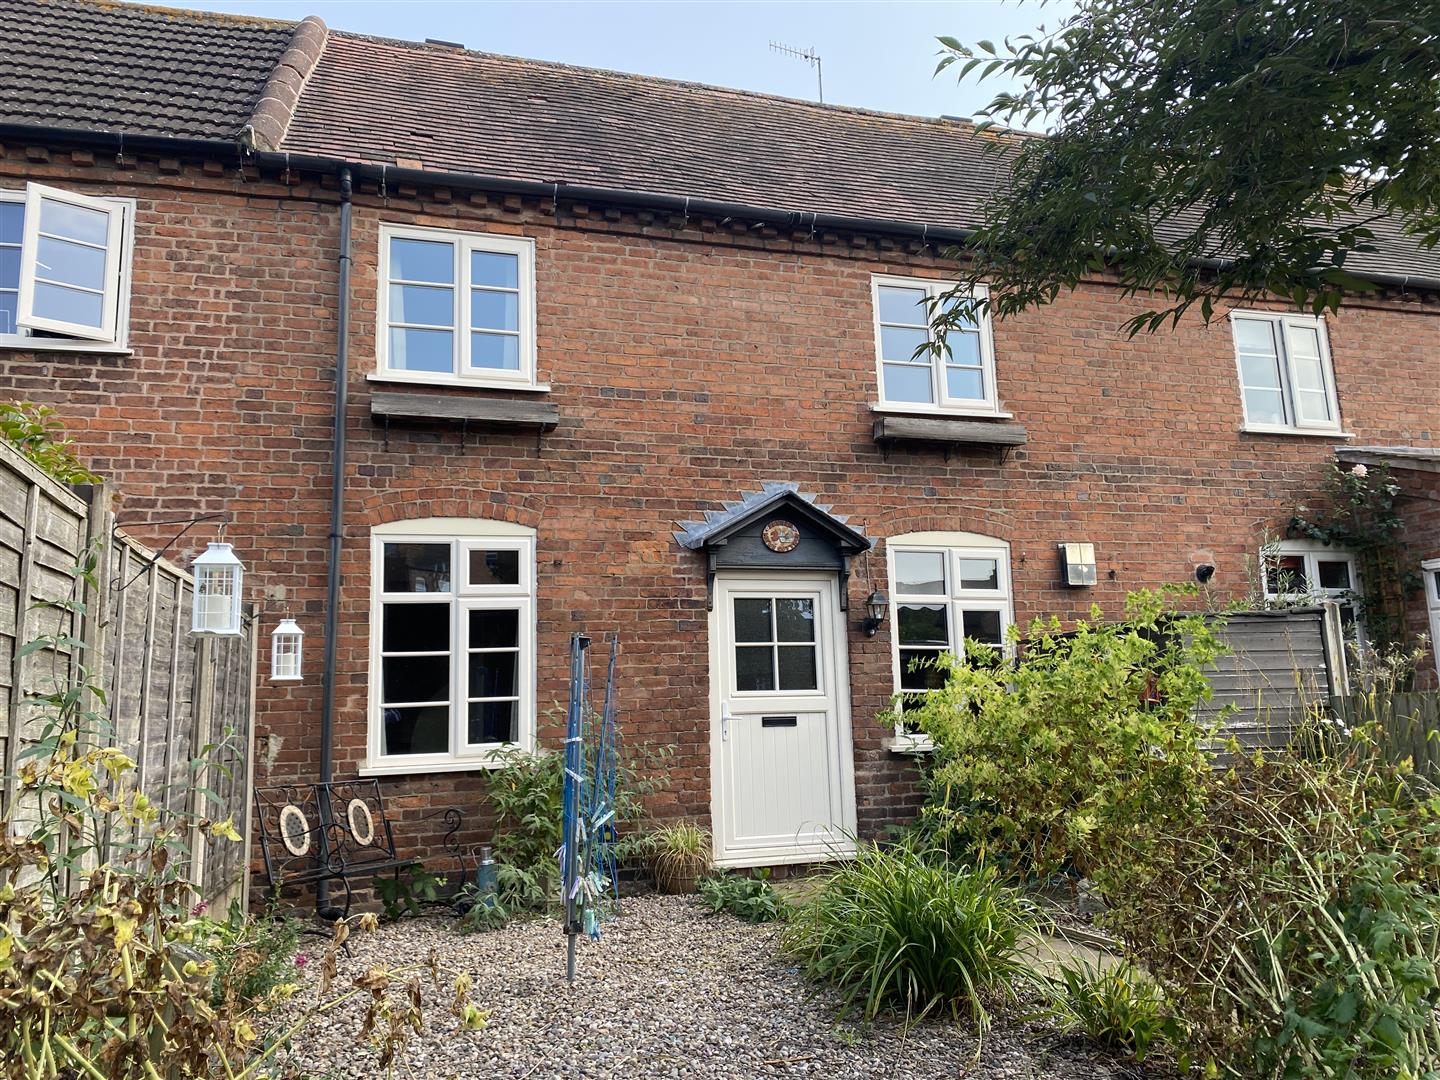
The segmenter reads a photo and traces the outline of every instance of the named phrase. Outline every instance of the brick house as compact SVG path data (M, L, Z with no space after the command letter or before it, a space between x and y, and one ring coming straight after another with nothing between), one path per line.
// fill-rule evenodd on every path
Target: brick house
M1043 614L1118 608L1127 591L1213 570L1217 597L1244 594L1258 552L1344 447L1440 447L1440 258L1391 235L1349 267L1385 287L1320 320L1266 304L1132 340L1119 328L1143 306L1099 278L1041 310L955 335L948 362L913 360L928 331L916 305L955 275L944 249L963 240L999 173L972 126L346 34L325 27L72 0L0 0L8 65L0 73L0 394L54 405L97 470L115 479L137 534L162 545L175 531L143 522L222 512L268 620L287 610L307 631L304 679L272 684L261 661L255 757L259 782L374 774L396 806L481 802L488 753L500 744L554 745L572 632L619 636L622 725L629 741L674 745L673 767L652 811L710 824L724 864L812 861L843 831L871 835L914 812L913 738L876 722L896 691L924 685L911 661ZM1345 553L1296 547L1286 553L1318 589L1362 588ZM170 550L186 561L215 537L198 528Z

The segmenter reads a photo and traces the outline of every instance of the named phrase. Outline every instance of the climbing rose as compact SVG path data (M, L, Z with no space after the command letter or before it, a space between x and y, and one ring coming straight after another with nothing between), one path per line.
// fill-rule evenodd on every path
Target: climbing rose
M1364 464L1356 463L1351 470L1351 474L1358 478L1365 478L1368 474L1368 469Z

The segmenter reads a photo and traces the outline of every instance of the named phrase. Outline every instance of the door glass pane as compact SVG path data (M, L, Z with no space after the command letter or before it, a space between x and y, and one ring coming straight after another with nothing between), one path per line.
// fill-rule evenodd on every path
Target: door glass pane
M469 649L493 648L513 648L519 645L519 610L514 608L502 609L472 609L469 613Z
M512 549L490 550L472 549L469 554L469 583L474 586L487 585L518 585L520 577L520 551Z
M958 565L959 589L969 589L999 590L998 561L993 559L959 558Z
M948 632L948 613L946 605L915 605L906 604L898 606L898 640L903 645L928 645L948 647L950 643Z
M382 611L382 652L444 652L450 650L450 603L385 604Z
M383 591L393 593L420 593L449 592L451 545L447 543L388 543L384 545L382 583Z
M779 689L788 691L803 690L813 690L818 688L817 675L816 650L814 646L779 646L778 651Z
M771 601L767 598L735 598L733 602L735 638L737 642L772 642L771 609Z
M923 302L927 293L922 289L880 287L878 291L879 301L879 320L884 323L896 323L914 325L928 325L927 314Z
M946 591L944 569L945 557L942 552L913 552L897 551L895 557L896 591L902 594L929 594L944 595Z
M469 657L469 679L468 694L469 698L512 697L518 695L517 684L518 652L498 652L472 653Z
M512 701L469 702L467 722L467 743L480 744L496 742L517 742L517 702Z
M881 326L882 359L890 361L910 361L916 357L917 350L925 346L929 340L927 330L921 329ZM921 353L920 359L924 359L927 354Z
M388 318L391 323L425 324L430 326L449 327L454 325L453 292L450 288L413 285L392 285L390 286Z
M450 696L450 657L446 656L417 656L386 657L382 659L382 701L387 703L396 702L447 702Z
M100 210L64 203L47 198L41 200L40 232L91 245L105 246L108 241L109 214Z
M412 754L447 753L449 749L450 710L448 706L427 706L423 707L399 708L382 708L382 751L385 756Z
M389 274L391 279L446 284L453 284L454 274L454 257L453 246L447 242L395 238L391 240Z
M932 383L932 370L926 366L891 364L884 364L883 368L884 376L884 399L889 402L933 404Z
M900 685L903 690L918 690L937 689L944 686L945 674L933 664L940 653L936 651L902 650L900 654Z
M103 295L37 281L34 288L33 307L35 316L99 328L103 322Z
M388 363L391 368L399 370L448 373L454 370L453 331L391 327L389 333L389 352Z
M966 610L963 614L964 631L965 637L989 645L999 645L1003 643L1001 614L997 611L986 611Z
M1254 423L1275 424L1285 424L1285 418L1282 399L1279 391L1247 389L1245 393L1246 413L1248 420Z
M519 260L518 255L503 253L476 251L471 253L471 284L518 290L519 284L518 274Z
M775 690L773 664L773 647L767 646L736 646L736 691L770 691Z
M483 332L472 332L470 367L497 370L519 370L519 339L517 335Z
M814 622L814 601L809 598L781 597L776 599L777 635L780 642L811 642L815 641Z
M1321 559L1317 561L1317 573L1319 585L1321 589L1348 590L1352 588L1349 563L1345 561Z

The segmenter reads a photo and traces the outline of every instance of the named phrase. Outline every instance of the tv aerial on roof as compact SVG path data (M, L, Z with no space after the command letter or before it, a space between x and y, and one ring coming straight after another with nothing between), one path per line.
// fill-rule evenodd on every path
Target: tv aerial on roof
M772 40L769 44L771 50L795 58L803 60L816 71L819 102L823 104L823 75L821 58L814 48L802 49L776 42Z

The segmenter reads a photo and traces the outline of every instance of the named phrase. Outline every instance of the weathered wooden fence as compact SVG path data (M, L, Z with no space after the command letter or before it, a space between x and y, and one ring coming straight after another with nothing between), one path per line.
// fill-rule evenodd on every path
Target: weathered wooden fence
M108 740L137 761L137 784L163 808L221 818L230 815L247 842L255 654L254 633L220 638L189 634L192 581L187 573L117 530L106 487L72 490L48 477L6 444L0 444L0 754L4 767L0 799L10 808L16 796L17 761L25 742L37 737L42 720L26 702L27 696L79 683L84 668L86 682L105 689L105 704L91 703L109 716ZM187 871L208 902L219 905L245 893L246 846L191 831ZM23 644L56 634L82 642L79 648L62 645L26 652ZM95 562L93 586L78 569L90 556ZM79 600L82 608L49 606L65 600ZM219 803L201 797L206 787L218 794ZM209 766L196 770L191 763L203 756Z
M1380 743L1386 754L1393 761L1412 760L1417 773L1440 785L1440 692L1387 693L1377 691L1336 697L1331 701L1335 714L1349 725L1377 724L1380 734Z

